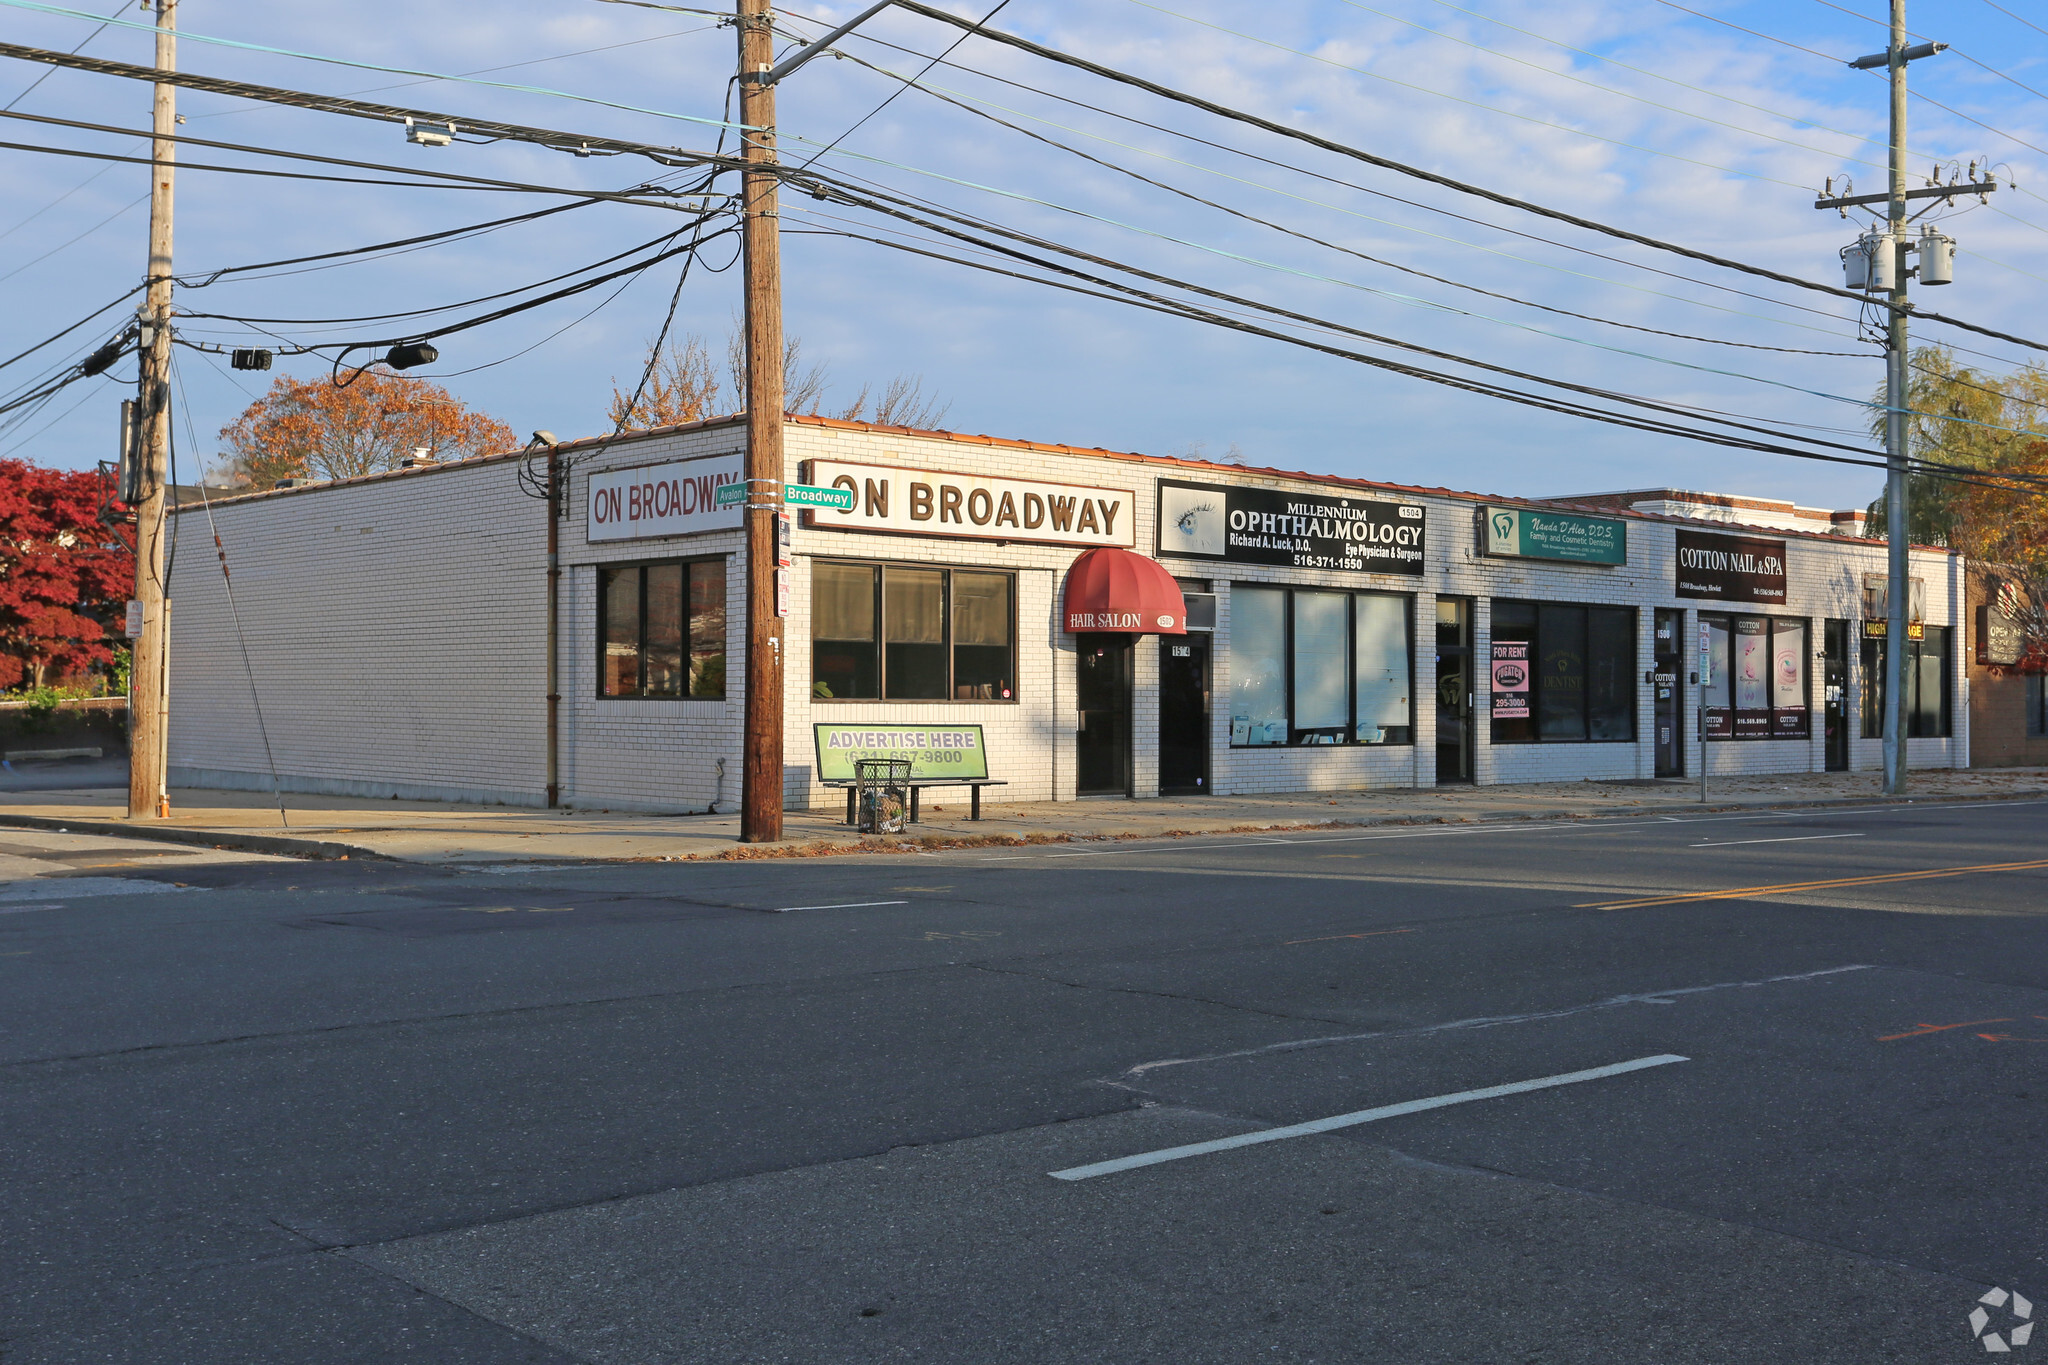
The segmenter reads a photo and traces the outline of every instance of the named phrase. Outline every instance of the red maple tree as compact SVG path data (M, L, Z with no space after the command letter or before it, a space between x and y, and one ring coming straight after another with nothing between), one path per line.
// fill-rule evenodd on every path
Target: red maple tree
M134 583L133 532L128 526L101 523L101 480L91 472L49 469L13 459L0 459L0 687L37 686L76 676L114 661L126 602Z

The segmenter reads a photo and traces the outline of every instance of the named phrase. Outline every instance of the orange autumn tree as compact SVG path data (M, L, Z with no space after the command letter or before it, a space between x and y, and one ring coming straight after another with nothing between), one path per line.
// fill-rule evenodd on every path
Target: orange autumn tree
M266 394L221 432L237 477L263 488L290 477L348 478L392 468L424 447L432 458L445 460L510 451L520 444L510 426L468 408L438 384L399 376L380 365L363 372L344 388L322 378L308 382L280 375Z

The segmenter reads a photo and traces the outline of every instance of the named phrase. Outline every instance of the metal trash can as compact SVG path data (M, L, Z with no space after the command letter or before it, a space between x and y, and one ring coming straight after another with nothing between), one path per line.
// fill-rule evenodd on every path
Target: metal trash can
M854 763L856 783L856 828L860 833L901 833L907 813L911 762L905 759L857 759Z

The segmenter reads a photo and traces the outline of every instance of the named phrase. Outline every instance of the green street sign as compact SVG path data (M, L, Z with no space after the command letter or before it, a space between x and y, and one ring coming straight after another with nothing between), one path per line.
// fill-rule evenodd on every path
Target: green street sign
M1531 558L1603 565L1624 565L1627 561L1626 524L1623 520L1524 508L1485 507L1481 508L1481 553L1490 556Z
M825 508L843 511L851 511L856 503L852 489L788 483L785 487L785 498L788 503L804 507Z
M721 508L739 505L746 500L746 484L742 482L726 484L718 486L715 496L716 505Z
M989 774L981 724L817 723L813 726L818 764L817 774L820 781L853 781L855 759L909 759L911 779L986 779Z

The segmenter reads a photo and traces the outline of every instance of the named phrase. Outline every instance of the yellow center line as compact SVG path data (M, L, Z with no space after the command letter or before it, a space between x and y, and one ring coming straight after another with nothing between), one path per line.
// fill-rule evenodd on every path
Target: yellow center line
M1981 873L2048 868L2048 859L2021 862L1976 865L1739 888L1619 901L1577 905L1571 908L1641 908L1717 899L1746 898L1820 889L1862 886Z

